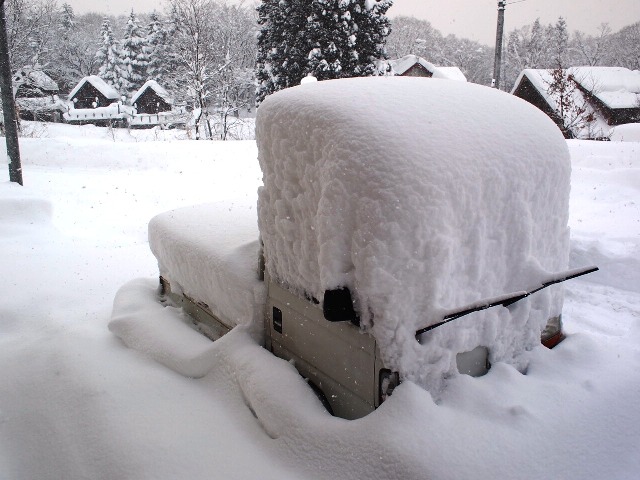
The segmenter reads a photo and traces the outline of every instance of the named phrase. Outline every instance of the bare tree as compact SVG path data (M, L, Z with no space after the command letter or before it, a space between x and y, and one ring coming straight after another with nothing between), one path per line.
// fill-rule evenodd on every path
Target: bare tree
M618 32L612 34L610 56L607 63L610 65L625 67L631 70L640 70L640 22L635 23L623 28Z
M409 54L419 55L432 62L437 62L443 57L443 47L444 39L441 33L437 30L427 21L418 19L414 17L400 16L393 19L391 32L387 39L386 48L388 54L390 58L399 58Z
M585 131L589 131L591 126L595 120L595 116L586 99L580 92L575 80L567 69L563 69L561 65L559 65L550 71L550 80L548 80L547 94L555 101L558 124L565 138L572 138L580 136L580 132Z
M435 56L435 61L444 66L454 66L459 68L463 73L469 82L477 83L487 85L491 85L491 67L494 55L492 49L472 40L458 38L452 34L444 38L443 47L439 57Z
M173 25L172 38L174 52L179 68L180 79L176 83L176 88L186 88L190 98L202 113L206 138L214 138L214 134L223 139L227 139L228 129L227 121L243 106L238 103L245 98L240 92L243 87L247 88L243 72L252 66L255 58L255 18L242 6L229 5L212 0L169 0L169 14ZM217 119L210 116L215 112L224 124L221 133L216 132L215 123Z
M28 65L48 65L52 60L56 26L58 16L56 0L5 0L7 27L8 45L13 68L18 69Z
M573 48L578 54L578 60L580 64L591 66L601 65L609 53L611 44L611 30L607 23L601 23L598 34L594 36L585 35L583 32L577 31L574 33Z

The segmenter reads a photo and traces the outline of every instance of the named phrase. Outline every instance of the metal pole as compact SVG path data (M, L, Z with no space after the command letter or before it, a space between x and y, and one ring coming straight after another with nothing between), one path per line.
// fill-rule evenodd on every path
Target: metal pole
M5 0L0 0L0 86L6 138L6 146L9 159L9 169L10 181L23 185L22 171L19 148L16 110L13 94L10 61L6 28L5 10L4 6Z
M500 76L501 62L503 39L504 15L506 0L498 0L498 15L496 37L494 68L492 83L492 87L498 89L500 84Z

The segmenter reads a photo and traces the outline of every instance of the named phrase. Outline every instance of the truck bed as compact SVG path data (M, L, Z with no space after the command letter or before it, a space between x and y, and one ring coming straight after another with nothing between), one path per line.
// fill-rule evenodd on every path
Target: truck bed
M236 325L249 323L262 324L265 289L263 282L259 280L257 270L259 246L255 206L240 202L219 202L182 208L157 215L149 222L149 240L151 251L158 260L160 276L170 283L172 293L185 296L207 307L212 314L231 329Z

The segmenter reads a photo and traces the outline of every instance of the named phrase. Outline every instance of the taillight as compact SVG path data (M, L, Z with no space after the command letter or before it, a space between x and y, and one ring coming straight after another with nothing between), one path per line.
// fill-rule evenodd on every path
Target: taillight
M550 349L554 347L564 339L564 335L562 331L562 322L561 315L559 315L550 319L542 333L541 338L541 343L546 347Z

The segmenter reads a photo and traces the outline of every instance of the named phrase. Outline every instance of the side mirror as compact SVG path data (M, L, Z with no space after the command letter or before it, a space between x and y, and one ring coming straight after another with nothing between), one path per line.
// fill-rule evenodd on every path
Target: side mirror
M341 288L330 290L326 290L324 294L323 305L323 314L325 319L331 322L338 322L349 321L359 326L359 318L355 311L350 290L346 287L341 287Z

